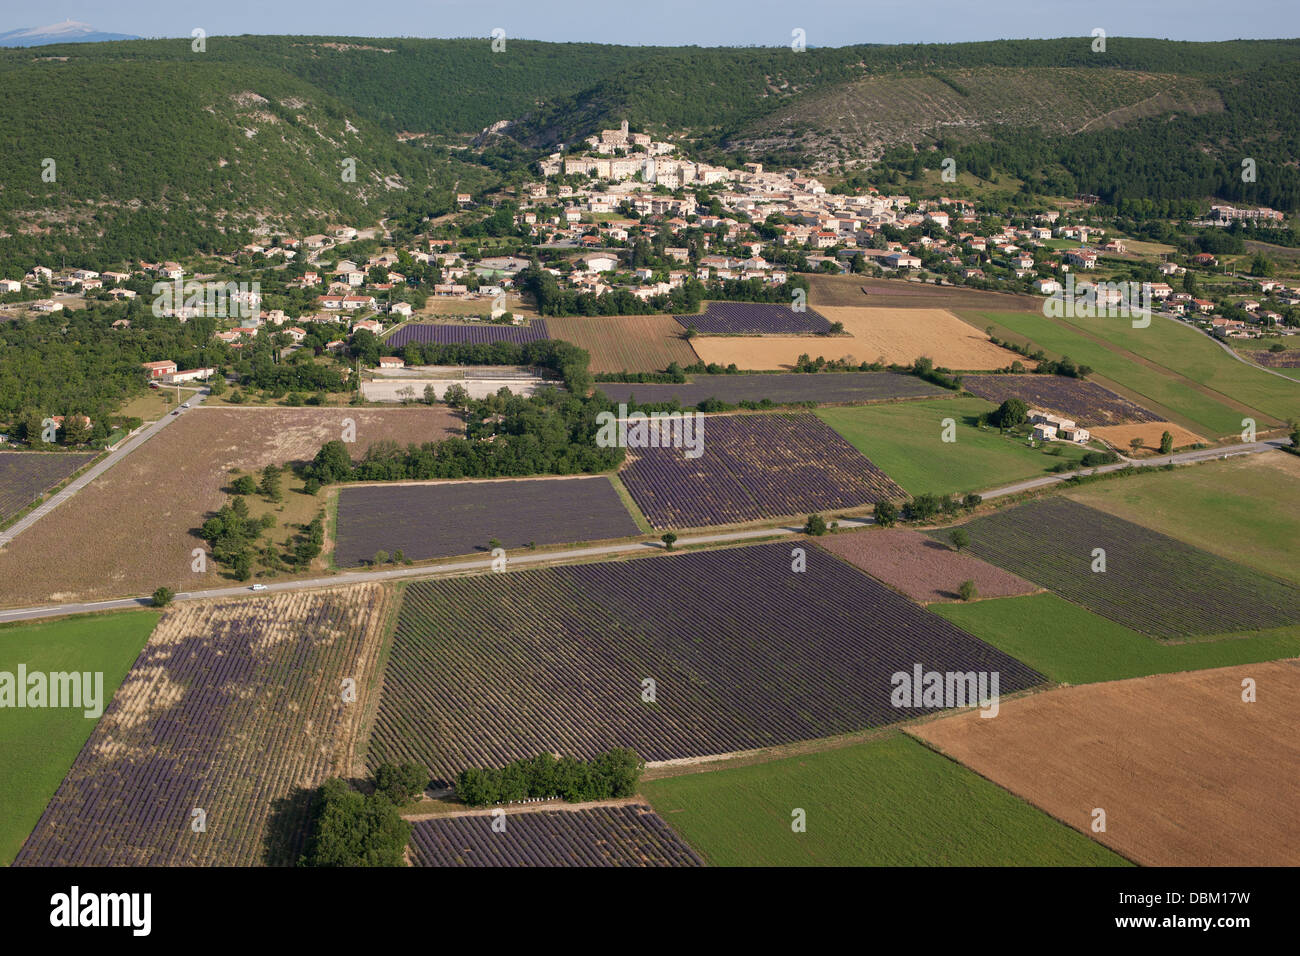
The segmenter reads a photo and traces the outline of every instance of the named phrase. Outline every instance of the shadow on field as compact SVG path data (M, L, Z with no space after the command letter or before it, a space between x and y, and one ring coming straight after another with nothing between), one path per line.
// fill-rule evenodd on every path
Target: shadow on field
M313 803L319 791L298 787L287 796L276 798L273 802L264 837L264 864L268 866L295 866L305 850Z

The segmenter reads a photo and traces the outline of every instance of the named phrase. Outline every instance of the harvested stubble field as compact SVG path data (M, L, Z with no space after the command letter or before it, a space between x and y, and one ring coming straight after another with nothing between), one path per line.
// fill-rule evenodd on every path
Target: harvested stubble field
M416 821L412 824L411 852L413 865L424 867L642 867L703 866L703 861L655 812L643 804L509 813L504 832L493 831L494 818L485 814L462 815Z
M370 584L253 599L185 603L167 611L17 858L17 865L292 865L302 851L309 790L331 775L352 776L354 747L374 673L391 598L385 586ZM346 677L356 680L358 703L344 703L341 688ZM191 830L192 810L206 811L206 833Z
M975 395L998 404L1012 398L1019 398L1031 407L1055 413L1075 420L1078 424L1091 429L1101 426L1161 421L1158 415L1123 397L1092 382L1063 376L1030 374L1022 375L966 375L962 380L963 388Z
M541 479L466 481L344 487L339 494L335 563L344 567L362 564L381 550L393 553L400 549L408 559L421 560L488 551L488 543L495 538L507 549L537 544L575 543L635 536L641 533L609 480L603 476Z
M999 671L1003 693L1036 685L1041 675L961 631L834 557L808 547L806 572L791 571L791 545L780 543L597 564L575 565L415 583L406 588L368 749L368 763L411 760L426 766L437 781L448 781L466 767L494 766L547 751L584 758L626 745L650 762L715 755L846 733L914 717L924 710L891 706L891 675L919 663L941 671ZM643 701L645 679L654 680L654 703Z
M703 453L695 459L685 457L682 449L664 447L629 450L629 463L619 475L649 522L656 528L690 528L804 514L813 511L847 509L904 497L903 490L829 426L812 414L710 415L703 419Z
M920 603L961 601L958 589L963 581L973 580L980 598L1008 597L1029 594L1039 590L1036 585L965 553L959 553L922 533L903 529L876 528L865 531L847 532L819 539L817 544Z
M590 367L591 373L648 372L663 371L674 362L683 367L693 365L699 360L681 325L670 315L625 316L547 318L549 333L554 338L567 341L590 352Z
M1134 630L1165 639L1275 628L1300 622L1300 589L1172 538L1060 496L1031 501L966 523L972 554L1050 589L1069 600ZM1094 549L1104 549L1105 570L1093 572ZM929 532L936 540L946 539L948 529Z
M910 732L973 770L1138 863L1156 866L1300 866L1300 801L1296 800L1295 769L1300 763L1300 662L1290 660L1058 689L1003 703L998 719L983 720L964 713L917 725ZM1106 811L1106 832L1091 833L1094 807ZM1257 681L1258 701L1243 703L1243 679Z
M1090 428L1092 435L1114 446L1127 455L1131 455L1131 442L1136 438L1142 440L1142 447L1149 452L1158 453L1163 433L1167 431L1171 434L1174 450L1200 443L1205 443L1206 439L1174 423L1165 421L1148 422L1097 427Z
M625 402L632 398L643 405L678 400L686 408L711 398L734 404L744 401L761 401L766 398L778 403L811 402L841 404L871 403L907 398L937 397L952 393L915 376L890 372L857 372L692 375L689 384L623 384L599 383L595 386L615 402Z
M20 511L47 490L58 484L95 458L93 453L0 452L0 522Z
M743 369L766 370L795 367L801 354L833 360L843 359L853 364L882 361L886 364L909 365L919 357L930 357L936 365L958 370L984 370L1004 368L1023 358L990 342L985 334L944 309L851 308L822 306L819 310L830 321L843 323L846 335L824 336L700 336L691 340L696 352L705 363L734 364Z
M10 543L0 554L0 605L15 606L147 594L163 584L179 592L229 584L210 560L206 574L191 571L193 549L205 544L194 533L206 516L225 503L230 469L246 470L310 459L324 442L341 437L344 418L356 422L355 456L359 458L372 443L390 439L402 444L438 440L461 430L461 423L444 407L385 409L337 408L204 408L191 410Z

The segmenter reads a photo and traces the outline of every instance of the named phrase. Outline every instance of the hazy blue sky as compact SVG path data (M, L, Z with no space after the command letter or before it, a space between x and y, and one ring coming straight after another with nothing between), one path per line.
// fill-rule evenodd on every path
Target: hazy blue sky
M508 37L566 41L576 40L636 44L785 45L795 27L805 29L809 46L873 42L949 41L1087 35L1098 25L1111 34L1191 40L1300 36L1300 0L1154 2L1150 0L925 0L743 0L429 0L387 0L373 4L351 0L195 0L113 0L109 2L0 0L0 30L42 26L65 19L84 21L102 31L152 36L187 36L196 25L211 35L253 33L447 37L487 36L495 26L504 28Z

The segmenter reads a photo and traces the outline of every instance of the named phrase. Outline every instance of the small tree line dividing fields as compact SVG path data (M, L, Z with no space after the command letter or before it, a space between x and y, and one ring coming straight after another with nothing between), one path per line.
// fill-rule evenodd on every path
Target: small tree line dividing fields
M972 554L1038 584L1117 623L1149 635L1165 639L1274 628L1300 622L1300 589L1167 536L1059 496L1032 501L965 524ZM932 537L945 541L948 531L934 531Z
M538 569L411 584L405 592L367 754L372 762L419 761L437 781L450 783L466 767L498 766L545 752L586 759L623 746L652 761L712 755L840 734L898 721L924 712L891 705L891 675L919 663L939 671L997 670L1003 694L1041 682L1038 673L974 639L836 558L809 546L805 572L793 571L791 544L781 543L617 562Z

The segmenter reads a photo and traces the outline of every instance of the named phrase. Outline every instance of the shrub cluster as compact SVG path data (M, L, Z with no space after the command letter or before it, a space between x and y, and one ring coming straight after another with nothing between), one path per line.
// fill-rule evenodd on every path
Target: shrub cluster
M498 769L469 768L459 773L455 786L458 797L469 805L478 806L535 798L559 797L571 803L628 796L634 792L645 765L635 752L626 748L617 748L587 761L542 754L535 758L518 760Z

